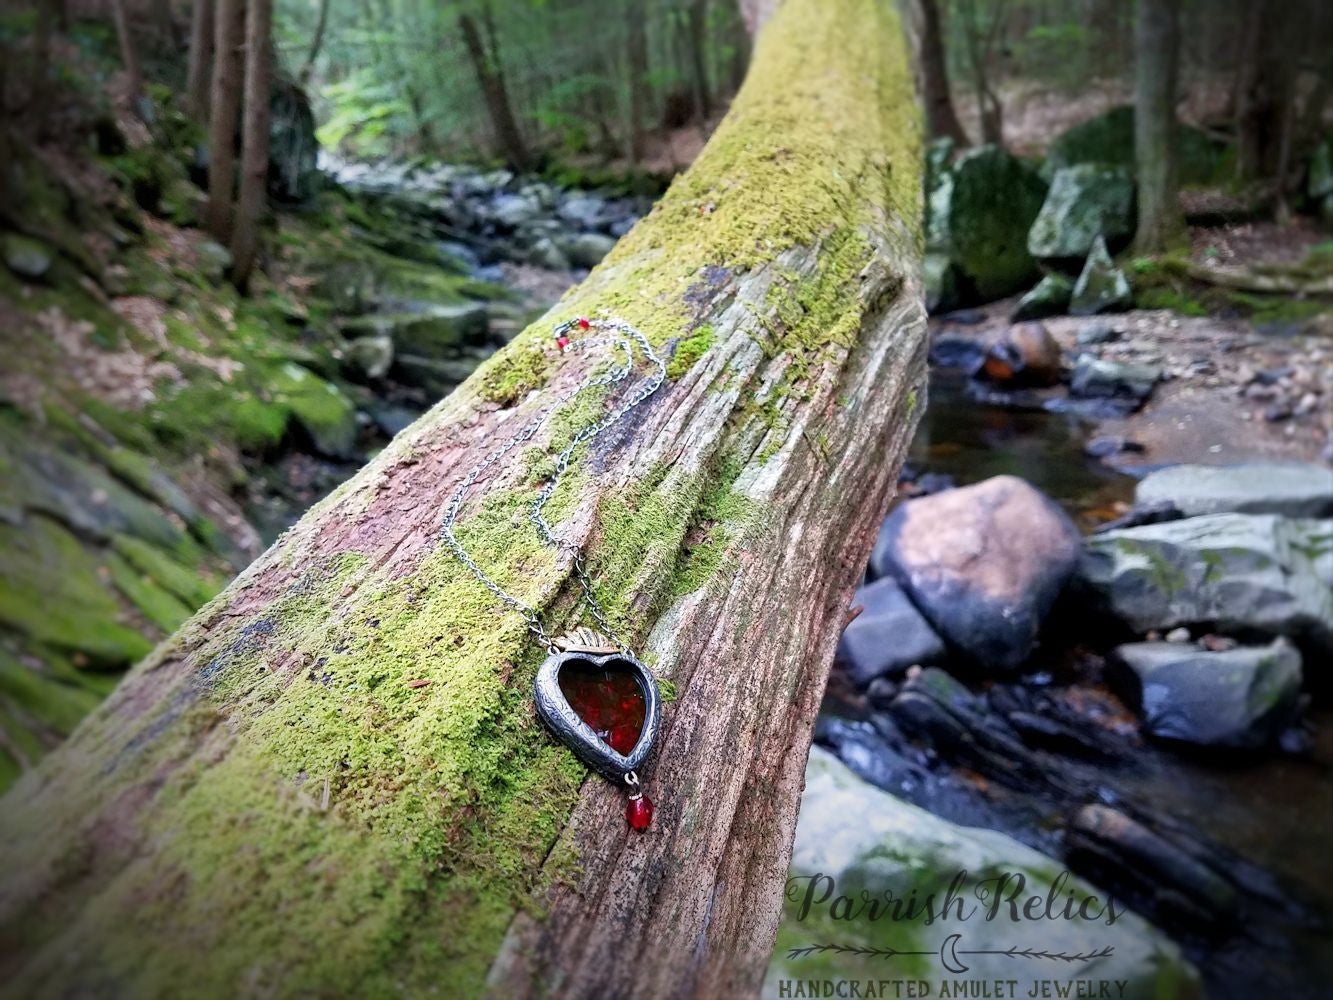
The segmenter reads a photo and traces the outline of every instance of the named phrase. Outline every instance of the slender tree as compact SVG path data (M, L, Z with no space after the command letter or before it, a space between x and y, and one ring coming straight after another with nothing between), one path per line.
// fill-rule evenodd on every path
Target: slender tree
M321 49L325 35L329 10L329 0L320 0L317 22L305 61L299 73L298 80L301 87L305 88L308 84Z
M39 125L45 121L50 95L50 70L53 23L55 19L54 0L38 0L35 27L32 46L33 52L30 100L32 112ZM0 88L0 102L6 92Z
M241 172L231 252L233 257L232 277L237 286L244 289L254 263L258 241L259 224L264 205L268 166L269 120L272 57L271 42L272 0L248 0L246 18L245 64Z
M131 102L137 102L143 88L143 76L137 50L131 32L130 22L124 0L111 0L111 10L116 29L127 81L127 92Z
M626 5L628 35L627 40L628 87L629 97L629 152L631 162L637 164L643 159L645 139L644 129L647 113L647 87L648 57L645 27L646 13L644 0L630 0Z
M209 78L213 46L214 22L214 0L194 0L191 17L186 94L187 109L198 121L207 118L208 104Z
M240 106L242 78L241 37L244 22L245 0L216 0L214 58L211 86L210 133L209 142L209 198L207 214L208 227L218 241L224 244L230 243L233 221L233 200L236 122Z
M1135 151L1138 187L1138 218L1135 245L1139 253L1160 253L1178 236L1183 226L1178 197L1178 130L1175 110L1180 40L1179 0L1139 0L1136 27L1135 110Z
M701 122L707 121L712 112L712 103L706 63L707 19L707 0L691 0L687 13L686 28L688 35L687 51L689 56L691 81L697 118Z
M488 50L475 19L469 11L459 12L458 24L490 117L496 140L508 165L515 170L526 170L529 165L529 155L515 119L497 53L493 47Z
M1002 32L1005 4L1004 0L995 0L988 22L983 26L976 0L959 0L959 9L962 16L968 61L977 100L983 143L1003 144L1003 106L992 85L991 74L991 60L995 45Z
M965 145L968 140L955 112L948 79L941 18L936 0L919 0L920 24L919 67L922 81L922 90L928 135L935 138L946 137Z

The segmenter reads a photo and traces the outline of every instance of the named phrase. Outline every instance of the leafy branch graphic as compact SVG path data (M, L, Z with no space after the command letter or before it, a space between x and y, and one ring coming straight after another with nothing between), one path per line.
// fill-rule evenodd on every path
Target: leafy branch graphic
M787 958L793 960L824 954L847 955L887 959L905 956L937 956L944 968L954 973L965 972L969 968L960 957L989 955L1018 959L1042 960L1069 963L1082 963L1110 957L1115 953L1112 946L1084 952L1052 951L1030 947L1022 948L1015 945L1005 949L958 949L962 935L954 934L945 938L938 950L906 950L889 947L879 947L818 943L788 949Z

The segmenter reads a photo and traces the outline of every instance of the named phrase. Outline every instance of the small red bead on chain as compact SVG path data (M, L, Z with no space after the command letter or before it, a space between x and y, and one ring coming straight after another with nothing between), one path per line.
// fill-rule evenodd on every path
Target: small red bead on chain
M650 825L654 809L652 802L642 792L637 774L632 771L624 775L624 781L632 791L626 806L625 814L627 821L632 829L636 831L646 830Z
M637 831L646 830L650 825L653 813L653 805L646 796L640 795L630 799L627 804L626 811L626 818L631 828Z

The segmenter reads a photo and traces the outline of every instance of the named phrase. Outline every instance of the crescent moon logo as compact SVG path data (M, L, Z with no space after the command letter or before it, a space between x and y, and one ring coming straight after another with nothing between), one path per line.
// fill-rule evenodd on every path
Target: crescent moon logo
M969 967L961 961L957 953L957 946L962 936L961 934L952 934L945 938L940 947L939 956L942 966L952 973L962 973L968 971Z

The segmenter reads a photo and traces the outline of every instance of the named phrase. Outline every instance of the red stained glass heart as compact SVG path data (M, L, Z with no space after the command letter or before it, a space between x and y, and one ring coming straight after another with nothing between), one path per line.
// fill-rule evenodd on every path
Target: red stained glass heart
M587 668L575 663L566 663L558 675L558 684L568 704L602 741L622 755L629 755L636 745L644 725L646 706L644 695L633 675L623 670L602 670Z

